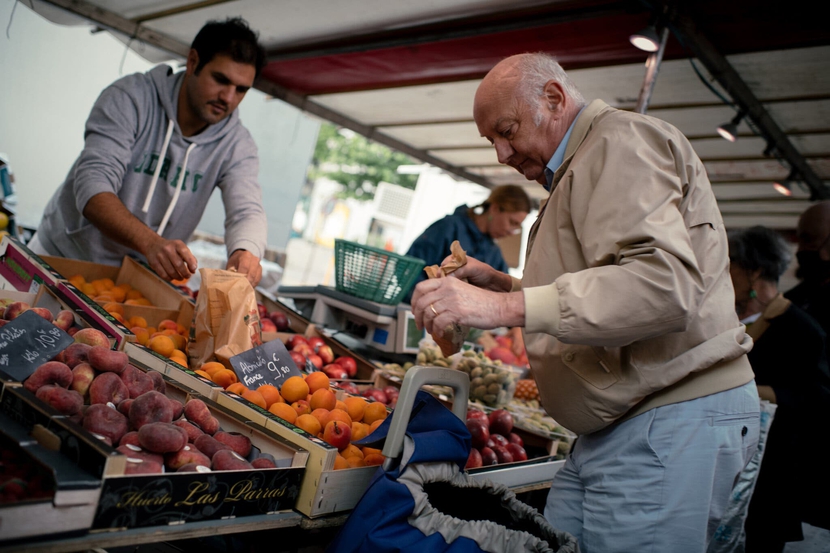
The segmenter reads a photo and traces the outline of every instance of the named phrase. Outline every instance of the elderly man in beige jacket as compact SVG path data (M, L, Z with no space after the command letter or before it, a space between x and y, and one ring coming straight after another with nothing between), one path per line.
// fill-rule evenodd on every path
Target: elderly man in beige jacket
M579 435L569 458L552 483L545 514L554 527L573 533L587 553L620 551L704 552L713 538L737 477L757 447L760 405L746 353L752 345L735 313L725 230L705 169L686 138L677 129L659 119L614 109L599 101L587 103L556 61L543 54L524 54L501 61L483 80L475 96L474 115L480 134L494 145L499 161L550 190L531 231L522 281L472 260L450 278L427 280L417 286L412 303L417 323L430 331L458 323L484 329L502 326L523 326L528 356L544 407L557 421Z

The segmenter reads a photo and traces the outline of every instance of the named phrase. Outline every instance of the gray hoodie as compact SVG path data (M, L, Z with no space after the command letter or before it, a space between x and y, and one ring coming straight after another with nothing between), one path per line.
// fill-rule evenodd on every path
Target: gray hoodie
M266 247L266 221L258 178L257 148L250 134L241 124L237 110L218 123L191 137L183 137L177 122L177 100L185 72L175 72L168 65L160 65L145 73L137 73L121 78L105 89L97 100L86 123L84 149L46 207L37 235L43 246L50 254L119 266L124 256L130 254L140 258L140 254L107 238L82 215L84 207L95 194L113 192L135 216L165 238L187 241L199 222L214 188L220 188L225 209L225 243L229 254L238 249L246 249L261 259Z

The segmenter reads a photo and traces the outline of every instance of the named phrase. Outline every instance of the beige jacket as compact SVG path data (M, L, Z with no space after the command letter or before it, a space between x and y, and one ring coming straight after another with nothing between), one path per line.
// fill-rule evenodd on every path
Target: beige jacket
M522 285L526 310L525 343L543 405L556 421L578 434L586 434L658 406L689 400L743 385L755 378L745 354L753 344L734 311L734 294L728 270L728 247L723 222L703 165L684 136L677 129L661 120L612 108L595 100L580 114L569 141L562 166L555 172L551 192L531 230Z

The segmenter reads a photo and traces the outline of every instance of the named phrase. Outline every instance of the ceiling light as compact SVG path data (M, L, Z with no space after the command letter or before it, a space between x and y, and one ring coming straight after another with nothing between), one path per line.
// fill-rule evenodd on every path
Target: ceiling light
M730 122L720 125L717 130L721 137L731 142L735 142L738 137L738 126L743 118L745 113L738 113Z
M649 25L637 33L630 35L630 42L636 47L647 52L655 52L658 50L660 42L660 38L654 25Z
M781 181L777 181L773 183L773 186L776 191L785 196L792 196L792 183L797 180L797 173L792 170L785 180Z

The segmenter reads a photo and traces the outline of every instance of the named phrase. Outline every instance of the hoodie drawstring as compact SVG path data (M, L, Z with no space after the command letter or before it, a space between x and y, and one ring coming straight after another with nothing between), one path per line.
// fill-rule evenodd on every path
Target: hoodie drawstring
M162 220L157 231L158 235L162 236L173 210L174 209L180 195L182 186L186 173L187 165L189 156L192 150L196 147L196 143L191 143L188 147L186 151L182 168L179 177L178 182L176 183L174 195Z
M169 121L167 130L162 147L148 192L142 210L146 214L148 211L160 173L166 153L172 134L174 127L174 122L171 118Z

